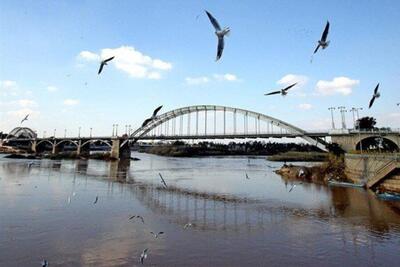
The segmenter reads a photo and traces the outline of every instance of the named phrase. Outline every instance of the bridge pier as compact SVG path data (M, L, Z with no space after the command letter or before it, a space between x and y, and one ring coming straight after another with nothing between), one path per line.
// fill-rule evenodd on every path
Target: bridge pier
M32 143L31 147L31 151L35 154L37 153L37 140L33 140Z
M129 146L129 142L126 142L121 148L121 145L125 139L115 138L114 138L110 141L112 141L112 145L111 149L110 158L113 159L117 160L124 159L130 159L130 154L131 152Z

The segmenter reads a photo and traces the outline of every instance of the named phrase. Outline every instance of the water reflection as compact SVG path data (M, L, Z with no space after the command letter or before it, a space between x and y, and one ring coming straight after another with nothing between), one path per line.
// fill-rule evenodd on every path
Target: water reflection
M232 266L266 264L264 255L269 254L268 263L278 265L340 265L393 264L399 260L398 247L400 240L400 216L395 205L378 200L371 192L358 189L333 187L304 183L288 193L292 181L286 181L272 172L270 165L278 167L280 163L267 162L262 158L252 159L250 165L247 158L227 157L219 158L175 159L139 154L140 161L125 161L105 162L93 160L35 161L34 165L28 167L27 161L0 159L0 225L3 230L0 234L0 265L14 266L28 266L46 251L54 265L67 266L71 265L122 266L136 264L141 250L146 246L151 248L150 264L165 266L178 265L184 266L197 265ZM142 225L127 219L132 214L142 214L147 224ZM166 237L156 240L148 233L155 230L166 231ZM158 172L162 172L169 186L165 190L159 181ZM212 255L219 250L217 259L210 262L205 255ZM183 226L190 221L195 227L184 231ZM93 206L94 197L99 195L99 202ZM250 175L250 181L244 178L245 171ZM76 196L67 201L74 191ZM388 256L380 257L377 251Z

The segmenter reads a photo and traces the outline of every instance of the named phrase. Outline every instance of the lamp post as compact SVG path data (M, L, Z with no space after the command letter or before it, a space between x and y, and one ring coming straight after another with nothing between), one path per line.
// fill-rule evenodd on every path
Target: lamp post
M115 134L117 138L118 136L118 124L116 124L116 129Z
M128 134L130 137L131 131L131 125L128 125Z
M340 110L342 123L342 129L346 129L345 117L344 112L345 114L346 110L344 106L340 106L339 108L338 106L338 110Z
M56 136L56 129L54 129L53 134L54 139Z
M332 129L335 129L335 125L334 121L333 110L335 110L335 107L330 107L327 109L331 111L331 117L332 125Z
M79 126L78 131L78 138L80 138L81 128L81 126Z
M92 126L90 129L90 138L92 138Z
M67 134L67 129L64 129L64 138L66 138Z
M46 135L46 131L43 131L43 137L44 139Z

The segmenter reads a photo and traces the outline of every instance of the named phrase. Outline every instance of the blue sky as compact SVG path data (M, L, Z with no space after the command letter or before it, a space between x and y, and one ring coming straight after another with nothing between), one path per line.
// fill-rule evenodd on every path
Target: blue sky
M40 132L57 130L58 135L62 135L67 127L69 135L76 134L80 125L86 134L92 126L95 135L110 134L114 123L121 125L131 124L134 129L159 105L164 105L163 111L195 104L216 104L243 108L263 113L281 119L305 129L327 129L330 125L330 114L327 108L331 106L365 107L361 114L377 117L379 125L400 128L399 85L400 77L399 28L400 2L396 1L158 1L1 1L0 17L0 130L7 131L18 125L25 113L31 113L31 118L25 125ZM214 61L216 53L216 37L203 9L209 10L222 24L231 28L231 35L227 37L223 57L218 63ZM331 22L330 47L316 54L311 65L310 58L327 20ZM279 88L293 81L302 81L287 97L276 96L264 97L264 93ZM98 57L116 53L116 59L98 76ZM381 83L381 96L371 110L366 109L373 90L377 82ZM351 124L351 114L347 113L347 123ZM335 122L339 124L339 112Z

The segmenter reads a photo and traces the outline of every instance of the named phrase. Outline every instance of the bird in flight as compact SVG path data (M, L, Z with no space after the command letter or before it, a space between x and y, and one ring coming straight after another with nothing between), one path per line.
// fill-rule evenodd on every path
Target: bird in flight
M195 225L191 223L188 223L184 225L184 229L186 229Z
M288 86L287 87L280 90L274 91L263 95L269 96L267 95L281 94L282 96L286 96L288 92L288 90L295 86L298 83L293 83L295 84L292 84Z
M111 57L107 59L101 61L100 66L98 72L99 75L102 71L104 66L109 64L106 64L113 59L114 59L114 55L113 57Z
M378 83L375 88L374 91L374 93L369 103L369 108L371 108L375 100L375 99L380 97L380 92L378 92L379 84L380 83Z
M289 193L298 185L294 184L293 184L289 190ZM302 182L298 183L301 184L302 184Z
M159 173L160 179L161 177L161 182L162 182L165 188L167 188L167 185L161 174L162 173Z
M246 179L250 179L247 173L245 173L246 177Z
M162 232L155 233L151 231L150 233L156 238L158 238L159 234L160 235L165 233L161 231Z
M98 201L99 197L97 195L93 204L96 204Z
M315 54L318 50L320 46L322 49L326 49L324 48L328 47L330 41L327 41L328 33L329 33L329 29L330 25L328 20L326 24L326 25L320 40L319 39L318 44L313 54Z
M144 225L144 218L142 216L138 215L134 215L130 217L129 220L131 220L135 218L137 218L141 220Z
M163 106L162 105L158 107L153 111L153 112L152 116L144 121L142 125L142 127L144 127L148 124L153 120L156 118L157 114L159 111Z
M223 52L224 46L224 36L226 35L228 36L230 32L230 28L228 27L226 27L222 29L221 28L218 22L209 12L205 10L206 13L210 21L214 27L215 29L215 33L218 39L217 53L216 60L217 62L221 57Z
M42 266L43 267L48 267L49 265L48 261L46 260L44 260L41 262Z
M29 116L29 114L28 114L21 120L21 124L25 121L27 121Z
M140 259L141 264L144 264L144 261L147 257L148 248L146 248L146 250L145 248L141 254Z

